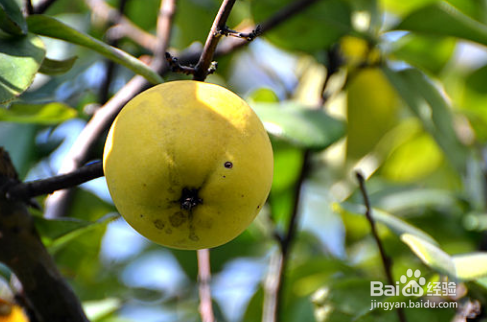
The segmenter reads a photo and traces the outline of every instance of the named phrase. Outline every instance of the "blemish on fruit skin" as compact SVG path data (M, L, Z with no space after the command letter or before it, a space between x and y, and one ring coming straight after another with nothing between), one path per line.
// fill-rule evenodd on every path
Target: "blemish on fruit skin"
M233 163L229 161L227 161L224 163L224 167L228 169L231 169L233 167Z
M164 222L162 220L158 219L154 221L154 226L158 229L162 230L165 226Z
M172 234L172 229L171 228L167 228L165 231L166 234Z
M184 223L187 219L186 215L182 212L180 210L169 217L169 220L172 226L174 227L178 227Z

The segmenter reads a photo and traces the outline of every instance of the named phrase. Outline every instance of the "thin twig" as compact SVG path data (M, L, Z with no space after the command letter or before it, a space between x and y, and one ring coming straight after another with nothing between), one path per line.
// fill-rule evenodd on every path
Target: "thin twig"
M21 200L25 201L37 196L48 194L58 190L64 189L76 186L99 177L103 177L103 168L101 160L90 164L86 165L78 169L66 174L54 176L50 178L15 184L9 187L6 197L12 200Z
M161 64L165 61L167 48L169 47L169 42L171 34L173 19L175 14L176 6L175 0L162 0L159 11L157 25L157 38L158 40L155 46L154 55L156 62L153 62L153 64ZM159 60L159 62L156 61Z
M357 179L359 183L359 187L363 198L366 210L365 211L365 216L368 221L371 228L371 232L379 250L380 255L385 274L389 285L394 285L394 282L392 274L392 261L387 255L385 251L377 231L374 220L372 216L372 210L365 184L365 178L358 170L355 174ZM404 312L400 307L396 311L398 315L399 321L403 322L407 321L405 317Z
M267 322L277 322L281 321L282 311L281 307L283 294L283 287L285 279L285 274L290 256L290 250L297 231L297 223L299 215L299 203L303 184L309 171L311 151L305 149L303 159L303 163L300 174L295 186L294 197L295 197L292 211L285 235L276 234L277 239L280 247L280 254L271 260L269 271L266 281L263 309L263 316L262 321Z
M112 7L102 0L85 0L85 2L94 14L105 21L109 21L115 24L114 28L121 34L126 36L143 47L153 52L156 50L157 38L153 35L140 28L123 15L116 9Z
M221 31L226 28L226 22L236 0L223 0L222 4L213 23L209 33L199 60L195 67L194 80L203 81L205 80L208 74L208 71L211 65L216 48L220 39L222 35Z
M102 84L101 83L100 89L98 94L99 98L98 100L100 104L104 104L108 99L110 95L110 89L112 82L113 78L114 78L117 66L113 60L106 60L105 65L106 65L105 72L105 77ZM125 10L126 4L128 0L120 0L118 10L118 18L123 17L124 12ZM108 39L109 45L113 47L117 47L119 38L112 38Z
M210 253L209 249L202 249L197 251L198 267L199 292L200 302L199 309L202 321L203 322L213 322L215 321L212 304L212 298L210 284L211 278L210 257Z

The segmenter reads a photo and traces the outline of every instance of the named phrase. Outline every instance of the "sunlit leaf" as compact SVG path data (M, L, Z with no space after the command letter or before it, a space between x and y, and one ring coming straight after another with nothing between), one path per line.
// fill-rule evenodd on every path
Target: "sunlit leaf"
M452 256L452 259L455 266L456 271L456 275L459 279L464 280L474 280L479 278L483 278L487 277L487 252L479 252L477 253L472 253Z
M22 123L30 123L48 125L60 123L72 118L76 117L78 111L62 103L56 102L51 103L41 104L13 103L7 108L0 108L0 121L4 121Z
M459 11L455 8L443 1L439 1L421 8L411 13L402 20L394 29L399 30L406 30L438 36L455 37L480 43L487 46L487 26L482 24Z
M0 38L0 104L9 101L18 96L30 86L45 56L45 48L41 39L33 34L26 35L28 36L4 38Z
M63 40L75 44L89 48L122 65L130 69L137 74L139 74L147 79L150 83L157 84L163 82L162 78L154 71L149 67L136 58L121 50L110 46L88 35L78 31L71 27L52 17L43 15L30 15L27 19L29 30L40 35Z
M480 22L485 23L487 22L487 5L484 1L472 0L448 0L446 1L465 14Z
M0 0L0 29L8 33L15 35L25 35L27 32L27 24L17 3L15 0Z
M341 138L345 133L345 127L343 122L331 117L327 113L322 110L311 109L291 103L276 104L268 103L256 103L251 106L263 122L266 129L273 137L286 141L299 147L315 150L323 150Z
M71 68L74 64L77 59L77 57L76 56L63 60L57 60L51 59L46 57L43 62L39 70L39 72L47 75L55 75L64 73L70 70Z
M451 256L446 253L437 246L422 238L415 235L410 234L406 233L406 234L401 235L401 240L410 247L413 252L427 265L433 269L443 274L445 274L453 278L456 278L456 269L455 264Z
M117 298L106 298L101 300L95 301L84 302L83 307L90 321L94 322L98 321L102 321L103 318L119 309L122 305L122 301Z

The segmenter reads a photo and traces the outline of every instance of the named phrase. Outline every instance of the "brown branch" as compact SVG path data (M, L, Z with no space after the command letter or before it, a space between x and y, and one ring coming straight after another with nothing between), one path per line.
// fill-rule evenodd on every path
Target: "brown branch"
M212 304L212 298L210 285L211 277L210 257L210 253L209 249L202 249L197 251L198 267L199 294L200 300L199 310L201 316L202 322L214 322L215 320Z
M80 303L59 272L53 260L39 238L31 216L28 212L25 204L21 201L6 199L4 191L0 195L0 261L12 270L21 283L24 295L30 312L34 312L37 321L63 322L68 321L77 322L88 322ZM4 150L0 148L0 191L4 188L6 184L16 180L17 175L8 155Z
M365 185L365 179L361 173L357 171L355 174L357 179L359 183L359 187L363 198L366 210L365 211L365 216L368 221L371 228L371 232L379 250L380 255L382 263L386 276L389 285L395 285L392 275L392 261L387 255L385 251L377 231L376 227L375 222L372 216L372 210L369 199L367 191ZM404 312L400 307L396 311L398 315L399 321L403 322L407 321L405 317Z
M226 29L226 22L236 0L223 0L219 10L210 30L202 52L200 56L199 60L195 67L194 80L203 81L206 79L210 67L219 41L222 35L222 30Z
M121 34L126 36L143 47L153 52L156 50L157 38L153 35L144 31L119 12L119 10L113 8L104 1L102 0L85 0L85 2L94 14L105 21L109 21L115 24L114 28Z
M158 41L155 46L154 54L156 62L153 62L153 65L162 64L166 59L166 52L169 44L171 33L172 28L173 18L175 14L176 6L175 0L161 0L160 10L159 11L157 25L157 37Z
M280 247L280 254L271 260L269 271L266 282L263 309L263 316L262 321L267 322L277 322L281 321L282 313L281 307L283 294L282 292L285 278L285 274L290 255L290 251L297 229L297 223L299 215L299 203L303 184L309 171L311 153L308 149L304 151L303 163L300 174L295 186L294 197L295 197L292 212L289 221L286 233L284 236L277 233L275 235Z
M45 179L38 180L11 185L6 193L6 197L11 200L18 200L26 202L31 198L42 195L49 194L55 191L73 187L94 179L103 176L103 167L101 161L98 161L84 166L69 173L55 176Z

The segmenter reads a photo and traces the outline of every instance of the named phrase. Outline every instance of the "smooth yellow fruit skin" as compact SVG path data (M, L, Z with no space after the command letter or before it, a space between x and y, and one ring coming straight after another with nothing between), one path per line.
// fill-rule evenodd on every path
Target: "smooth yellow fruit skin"
M174 81L155 86L132 99L122 110L111 127L104 150L103 166L110 194L119 212L132 227L147 238L159 244L178 249L198 249L215 247L230 241L244 231L263 207L271 188L273 169L273 155L269 138L261 122L247 103L230 91L217 85L194 81ZM189 210L182 207L182 196L184 191L197 191L198 204Z

